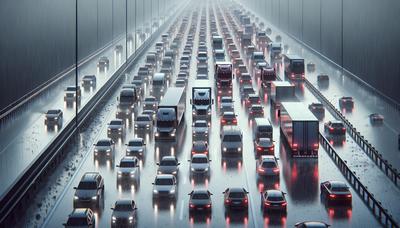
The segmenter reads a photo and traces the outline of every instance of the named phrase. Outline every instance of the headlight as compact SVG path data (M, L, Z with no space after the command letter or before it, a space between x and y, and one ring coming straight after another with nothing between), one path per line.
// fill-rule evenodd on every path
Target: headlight
M133 218L131 215L129 218L130 221L134 219Z
M158 194L158 190L155 189L154 188L153 193Z
M116 219L116 217L114 216L112 216L112 220L115 221Z
M170 194L174 194L175 193L175 189L171 189L169 192Z
M175 133L171 133L171 136L174 137L175 135Z
M207 131L206 129L205 134L208 134L208 130Z
M143 152L143 149L140 149L137 151L142 152Z
M207 166L204 170L204 171L208 171L209 169Z
M119 131L122 131L122 128L118 128Z
M159 133L157 132L156 131L155 136L159 136Z
M226 152L227 150L227 148L225 147L223 147L223 151Z
M58 120L58 117L54 117L54 120Z
M138 127L138 124L135 124L135 127Z
M94 152L98 152L98 149L94 149Z
M97 200L97 196L93 196L92 199L93 200Z
M162 174L162 171L159 171L156 173L161 174Z
M173 171L172 174L175 174L173 175L177 174L177 171Z
M192 167L191 166L191 171L195 171L196 170Z
M80 198L78 196L74 196L74 199L77 200Z
M193 113L191 114L196 115L196 112L194 111L191 112Z
M149 123L148 125L147 123L146 127L150 127Z
M241 151L243 149L240 147L239 146L238 151Z

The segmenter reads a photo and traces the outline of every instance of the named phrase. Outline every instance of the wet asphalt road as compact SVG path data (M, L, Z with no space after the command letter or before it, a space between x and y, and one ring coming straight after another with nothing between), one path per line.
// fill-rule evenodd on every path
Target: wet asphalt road
M105 191L103 208L96 212L97 223L98 227L109 227L111 220L111 207L118 198L132 198L136 201L138 209L138 227L168 226L185 227L197 226L202 227L217 227L226 226L251 227L272 226L276 227L291 226L297 222L307 220L318 220L327 222L337 227L378 227L376 220L353 191L353 208L328 208L321 202L319 194L319 182L332 179L345 181L340 172L325 152L320 148L319 159L291 159L288 155L287 148L281 143L278 125L274 125L274 139L276 143L275 155L280 158L279 163L281 171L279 180L272 181L258 178L255 171L255 159L251 131L251 122L246 111L240 103L238 82L234 81L233 93L235 102L235 109L238 115L238 124L243 132L244 151L242 159L236 159L224 160L221 156L220 151L218 102L216 102L212 114L212 125L210 133L210 145L211 173L210 178L191 180L189 173L189 163L191 143L191 106L189 105L190 87L194 82L196 73L196 60L193 54L191 64L185 120L180 130L178 143L155 143L151 132L142 136L147 139L147 153L141 164L140 186L117 186L115 165L125 154L125 147L122 141L118 142L114 159L107 161L99 161L94 159L93 146L87 152L87 156L82 159L81 165L46 221L46 227L60 227L72 210L72 202L74 191L72 187L77 185L81 177L86 171L99 171L105 180ZM178 193L177 201L152 201L152 186L157 168L155 164L163 155L176 155L181 163L179 170ZM222 191L228 187L244 187L250 192L249 199L250 203L248 215L240 214L224 214ZM280 215L263 215L260 208L260 190L275 188L287 192L288 212L286 216ZM213 211L210 216L200 216L190 217L188 211L188 194L194 188L208 188L212 193ZM103 110L108 114L108 121L115 118L117 90ZM209 84L214 86L209 27L208 23L209 69ZM129 124L126 129L125 142L137 135ZM96 138L106 138L106 121L101 132ZM198 19L197 31L193 53L196 53L198 41L199 23ZM269 105L265 103L264 107L267 118L273 119L269 111ZM304 98L303 102L306 106L313 98ZM202 12L209 9L198 6L197 11ZM211 9L217 10L214 5L210 5Z

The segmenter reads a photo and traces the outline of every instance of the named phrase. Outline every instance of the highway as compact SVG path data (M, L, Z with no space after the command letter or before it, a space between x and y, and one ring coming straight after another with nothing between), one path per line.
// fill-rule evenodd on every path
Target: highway
M76 170L62 187L64 189L57 194L54 207L48 209L46 213L39 209L32 210L31 221L39 211L44 218L42 226L47 227L60 227L66 221L68 214L73 210L72 204L74 189L84 172L93 171L100 172L105 181L105 191L103 208L96 212L97 227L110 227L112 207L118 198L131 198L136 201L138 209L138 227L159 227L163 226L188 227L262 227L289 227L300 221L309 220L324 221L336 227L379 227L378 222L352 188L353 200L352 208L326 207L320 198L319 183L328 180L341 180L347 182L326 152L320 147L318 159L294 159L289 156L290 153L279 137L279 124L274 124L275 155L279 158L279 164L281 171L279 180L273 181L259 180L256 173L254 151L251 133L252 129L247 112L240 102L238 81L234 80L233 89L233 97L235 101L235 109L238 116L238 125L243 133L244 150L242 159L223 159L220 152L218 98L213 106L210 142L211 175L208 179L190 180L189 160L191 150L191 107L189 102L191 86L195 82L196 70L196 57L192 55L187 92L186 112L184 125L180 127L179 140L175 143L155 143L151 132L142 136L147 140L147 153L141 164L141 178L139 186L118 186L115 165L125 154L125 142L137 135L129 124L123 141L118 142L114 159L110 161L96 161L94 157L92 144L99 139L107 138L107 124L110 120L115 119L115 115L119 90L116 90L91 123L81 134L81 143L70 149L73 153L78 147L80 157L71 159L78 159ZM178 196L175 202L153 202L152 197L152 186L157 168L156 164L163 155L175 155L181 163L179 169ZM228 8L220 9L219 4L210 2L204 3L193 3L183 14L191 15L198 11L197 29L193 53L197 53L200 17L203 12L207 15L207 41L209 60L209 84L214 86L210 26L210 11L217 17L219 12L226 12ZM280 189L287 193L288 207L288 215L263 215L260 206L260 191L267 189ZM249 215L224 213L222 192L228 187L245 187L249 192ZM194 188L208 188L212 193L213 210L210 217L199 216L190 217L188 211L188 193ZM297 91L297 95L306 106L317 99L309 91L300 87ZM343 156L353 150L360 150L349 136L343 146L336 147ZM379 170L375 172L374 166L367 166L371 170L365 178L373 177L385 183L389 183L385 176L379 176ZM144 64L143 58L131 71L125 81L130 82L138 67ZM263 103L267 119L275 120L269 111L270 107L268 103ZM175 75L170 82L174 82L180 64L175 64ZM365 160L361 158L353 160L355 164ZM189 21L183 43L188 35ZM327 111L326 119L333 118ZM25 219L26 224L32 224L30 219ZM43 130L42 120L37 120ZM62 92L57 100L62 101ZM179 56L183 49L182 44ZM252 85L257 88L256 82ZM349 160L353 157L345 157ZM392 198L394 202L399 200Z

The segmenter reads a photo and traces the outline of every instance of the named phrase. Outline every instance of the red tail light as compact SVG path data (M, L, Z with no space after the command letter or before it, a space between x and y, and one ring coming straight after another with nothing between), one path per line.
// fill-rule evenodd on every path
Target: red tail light
M196 206L194 204L190 204L190 208L194 208Z
M267 202L263 203L267 206L270 206L270 203Z
M351 194L347 194L346 197L347 198L351 198L353 196Z
M248 203L248 199L246 198L244 198L244 203L247 204Z
M257 151L262 151L263 149L263 148L258 146L257 149Z
M233 119L233 123L237 123L237 119Z
M228 199L226 199L225 202L226 204L230 204L230 200Z
M226 123L226 121L227 120L223 119L222 118L221 123Z
M333 127L329 127L329 129L331 132L335 130L334 129Z
M284 202L280 205L285 206L287 205L287 202Z
M346 130L345 126L344 128L343 126L342 131L345 132Z
M260 167L261 168L258 168L259 173L260 172L264 172L265 170L264 169Z
M279 168L274 168L273 171L274 173L278 173L279 172Z
M313 148L318 148L319 146L318 142L317 144L316 142L313 146L315 147Z
M209 208L211 207L211 204L207 204L206 207Z
M330 194L329 197L332 198L336 198L336 195L332 194Z

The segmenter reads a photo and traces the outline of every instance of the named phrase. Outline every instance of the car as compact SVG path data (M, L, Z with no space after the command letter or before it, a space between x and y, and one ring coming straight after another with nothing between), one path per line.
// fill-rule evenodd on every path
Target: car
M75 191L73 201L73 207L76 208L94 208L92 207L99 208L100 206L100 201L104 195L104 180L102 176L97 172L86 172L82 177L77 187L74 187Z
M115 120L111 120L108 124L107 133L108 137L115 137L122 138L124 133L124 124L123 120L119 119L113 119Z
M207 80L208 78L208 74L197 74L196 79L201 80Z
M171 174L175 176L177 176L179 170L179 166L180 164L175 156L164 156L158 164L157 162L158 168L157 174Z
M148 96L150 97L146 97L143 102L143 110L157 110L158 106L158 100L153 96Z
M240 85L244 85L247 84L252 85L252 78L250 74L248 73L243 73L242 75L241 73L240 81L239 79Z
M248 73L249 73L247 69L246 65L242 64L243 65L239 65L236 72L237 78L237 79L241 78L241 75Z
M102 140L98 140L96 144L94 144L94 156L97 157L114 157L115 153L115 144L113 140L111 139L100 139Z
M243 143L242 141L243 137L242 133L238 127L236 126L223 126L220 136L221 140L221 151L223 155L232 154L239 154L241 155L243 151Z
M209 150L208 143L205 141L194 141L192 146L192 150L191 152L192 156L196 154L203 154L207 155L209 154Z
M199 140L204 140L208 141L209 131L209 124L207 120L197 120L193 123L192 128L192 138L194 141Z
M249 192L244 188L241 188L236 187L232 188L228 188L223 192L224 196L224 203L225 209L229 209L248 210L248 206L249 204L248 200L248 196L247 196Z
M175 87L179 87L184 88L186 87L186 80L182 79L176 79L175 83Z
M345 182L339 181L329 180L331 181L326 181L321 183L320 185L321 195L322 199L327 200L325 201L329 204L333 203L351 205L352 203L352 195L349 189L349 188Z
M238 122L237 120L237 116L234 112L230 111L225 111L221 116L221 127L226 126L232 125L236 126Z
M336 136L344 136L346 132L346 128L342 121L333 120L331 121L329 121L324 124L324 130L327 135Z
M84 77L83 75L82 81L81 83L82 87L86 88L91 87L96 87L96 76L94 75L85 75Z
M115 202L115 203L113 208L110 209L114 212L112 212L111 219L111 227L134 227L136 224L136 217L137 215L136 211L137 209L135 201L130 199L120 199Z
M99 70L102 70L109 69L109 60L106 56L102 56L103 57L100 57L98 62L97 64L97 68L98 66Z
M45 119L44 124L49 127L57 125L57 126L61 126L63 122L63 113L61 109L49 109L45 114Z
M77 209L73 209L72 213L70 213L68 217L67 222L62 225L66 228L84 227L91 228L95 228L96 226L96 222L95 217L93 211L89 208L75 208Z
M135 130L149 130L153 129L153 120L150 116L145 114L143 114L136 116L136 117L134 126Z
M202 65L197 65L197 74L203 74L208 75L208 65L204 64L200 64Z
M320 74L318 75L317 76L317 82L319 87L322 88L327 88L329 85L329 76L326 74Z
M384 120L384 116L381 114L377 113L373 113L369 115L370 122L373 124L382 124Z
M117 175L117 179L120 180L124 179L124 180L128 179L129 180L135 180L137 185L140 181L140 174L139 161L137 157L133 156L124 156L120 161L119 165L115 166L118 168Z
M208 60L208 57L207 52L201 51L199 51L197 57L198 64L207 64Z
M254 147L257 155L274 155L274 143L272 139L270 138L259 138L258 140L254 141Z
M151 184L153 184L153 198L165 198L163 197L176 199L177 193L177 183L176 178L174 175L168 174L159 174L155 177L155 181Z
M79 102L80 98L81 100L81 90L80 86L69 86L65 89L64 100L64 101L68 102L72 102L76 101L77 98Z
M325 111L324 107L322 103L314 102L312 103L308 106L308 107L311 112L315 114L313 115L323 116L325 115Z
M196 190L192 190L189 194L190 197L189 202L189 212L191 213L195 212L197 213L202 212L206 212L211 213L212 209L212 204L211 197L212 193L207 190L199 189L194 189Z
M264 115L264 109L262 105L258 104L252 104L249 109L249 113L250 117L263 117Z
M228 111L233 112L234 110L234 101L232 97L230 96L223 96L222 98L221 96L220 105L220 109L221 113L228 112Z
M131 140L126 144L125 145L127 146L126 151L126 156L135 156L139 158L143 158L146 153L146 144L143 138L135 138Z
M190 161L190 165L191 175L200 174L209 174L210 164L209 162L212 160L209 160L207 155L205 154L194 154L191 159L192 160L187 160Z
M231 59L240 58L240 52L237 50L232 50L231 49L230 54Z
M314 62L308 62L307 65L307 69L310 73L311 72L315 71L316 67Z
M182 57L180 59L180 64L185 64L190 65L191 59L190 55L182 55Z
M272 189L274 190L266 190L266 191L262 193L261 199L261 203L262 207L264 213L274 211L282 212L283 213L287 213L287 202L285 196L286 193L282 192L283 191Z
M261 100L259 96L257 94L253 93L252 94L248 94L245 100L245 106L249 108L253 105L257 105L261 104Z
M353 109L354 107L354 101L352 97L348 97L344 96L339 99L339 105L341 109Z
M232 62L233 63L233 67L237 69L236 70L235 73L238 74L239 72L239 66L244 64L244 62L242 58L234 58Z
M331 226L326 223L317 221L306 221L304 222L299 222L295 224L295 227L298 228L327 228Z
M279 177L280 170L279 167L277 160L277 158L273 155L263 155L258 159L257 164L257 170L256 170L258 175L262 176L266 176Z
M207 52L207 46L205 45L199 45L198 48L198 52Z

